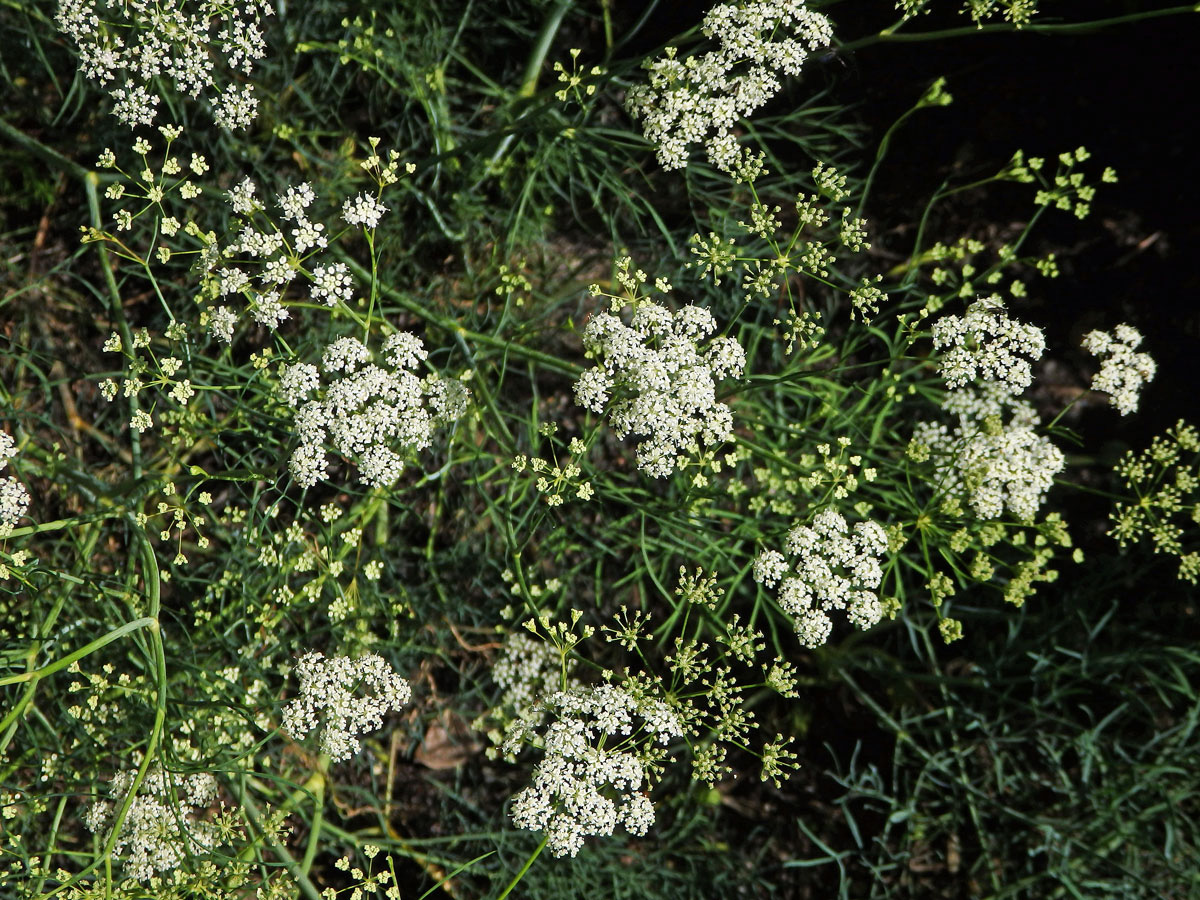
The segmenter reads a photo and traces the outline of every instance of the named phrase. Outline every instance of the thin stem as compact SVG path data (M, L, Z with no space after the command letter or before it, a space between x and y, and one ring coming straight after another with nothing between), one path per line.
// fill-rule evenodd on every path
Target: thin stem
M842 45L841 50L852 51L879 43L906 43L938 40L976 35L1019 32L1027 32L1039 34L1061 34L1084 33L1118 25L1167 16L1200 12L1200 3L1148 11L1083 22L1054 24L1033 22L1018 28L1010 23L964 26L928 32L901 32L897 30L904 22L899 23L874 35Z
M512 891L522 879L545 847L548 841L548 833L547 833L532 854L527 860L524 865L514 878L496 900L504 900Z
M132 336L124 312L120 291L113 274L105 242L100 240L97 244L101 267L110 300L110 310L112 318L118 327L124 347L128 349L133 347ZM102 220L98 195L99 176L95 172L85 171L83 178L92 227L99 233L102 229ZM142 458L140 435L130 426L130 446L132 462L132 471L134 479L140 478L142 473ZM135 393L128 397L131 417L140 410L139 396Z
M275 838L273 834L262 825L261 812L256 804L245 791L240 790L238 786L230 784L251 824L258 833L271 847L308 900L322 900L320 893L285 846Z
M387 285L380 285L380 294L426 321L474 343L481 344L504 350L506 354L536 362L547 368L576 377L583 371L582 367L552 355L528 348L511 341L466 329L455 320L433 313L420 304ZM344 260L352 271L361 279L369 278L370 274L361 264L346 255Z
M48 665L38 669L0 678L0 687L30 681L35 681L55 673L125 635L139 629L157 624L157 617L142 617L117 628L97 639ZM8 722L8 716L0 724L0 729L5 728Z

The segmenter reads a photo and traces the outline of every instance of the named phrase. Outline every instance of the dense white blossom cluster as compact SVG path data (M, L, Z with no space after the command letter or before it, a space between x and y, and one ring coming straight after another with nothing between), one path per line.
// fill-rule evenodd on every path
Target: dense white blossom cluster
M654 808L642 787L646 780L645 750L656 744L663 748L684 733L683 721L660 700L635 695L611 684L554 692L539 703L511 727L504 746L505 753L515 754L527 743L541 744L545 756L535 768L531 785L515 795L510 815L517 828L546 832L548 848L557 856L575 856L587 836L610 836L619 824L631 835L644 835L655 820Z
M269 0L121 0L60 0L55 23L78 46L82 73L108 90L116 102L113 112L126 126L151 125L162 98L148 89L160 78L192 98L203 95L211 103L216 123L229 128L246 128L255 117L258 103L249 84L217 86L220 70L233 70L251 76L255 61L265 56L266 45L259 23L275 11Z
M832 622L829 612L836 609L845 611L849 620L861 629L871 627L883 617L883 607L876 593L883 576L881 559L887 548L887 537L882 527L873 521L859 522L851 529L842 515L832 508L827 508L816 516L811 526L795 525L788 531L784 544L784 553L771 549L764 550L755 560L753 574L755 580L769 588L779 585L778 600L781 607L792 616L801 644L810 648L825 644L831 632Z
M30 502L30 497L24 485L14 477L8 476L0 480L0 538L11 532L17 521L27 512ZM0 472L6 467L9 459L16 455L16 447L14 439L6 432L0 430Z
M690 145L703 142L710 162L719 169L732 172L740 155L732 127L739 118L748 116L772 98L781 88L779 74L798 75L809 51L829 46L833 32L828 18L807 8L805 0L751 0L747 2L717 4L706 14L702 26L704 35L719 42L719 49L680 60L674 48L667 48L665 57L645 63L649 73L648 84L634 86L628 92L626 104L631 115L644 121L644 136L658 148L658 160L667 169L685 167Z
M1141 390L1144 384L1154 379L1156 372L1156 363L1149 354L1136 351L1143 339L1141 333L1131 325L1119 323L1111 334L1101 331L1093 331L1084 336L1082 343L1084 349L1101 359L1101 370L1093 377L1091 389L1109 394L1113 406L1123 415L1136 411Z
M589 356L600 358L600 363L580 376L574 391L578 402L589 410L609 413L610 424L619 439L631 433L645 437L636 450L638 467L651 476L664 477L675 470L679 455L697 449L701 441L708 446L732 437L732 415L728 407L716 398L716 383L725 378L740 376L745 364L745 351L733 337L713 337L702 350L701 344L714 332L716 324L711 313L699 306L687 306L674 313L651 300L637 301L629 326L613 313L600 312L593 315L583 333L583 344Z
M376 228L381 218L389 210L375 196L361 192L353 198L345 200L343 204L343 218L349 225L369 228Z
M320 749L335 762L345 760L361 749L359 736L382 727L384 715L404 707L412 697L409 683L393 671L386 661L376 654L368 654L356 659L341 656L327 658L319 652L309 652L300 658L295 668L300 683L298 695L284 707L281 723L283 730L297 739L320 727Z
M391 486L404 470L405 458L429 446L435 427L456 421L466 410L470 393L461 381L432 374L422 378L413 371L428 355L420 339L409 333L396 332L384 340L382 358L377 365L370 350L353 336L338 339L324 349L320 366L299 362L284 369L278 387L281 398L296 411L295 424L300 443L289 462L290 472L301 487L310 487L327 475L326 443L339 453L355 458L361 480L372 486Z
M247 177L228 191L227 199L240 221L235 238L223 247L217 247L215 235L204 236L211 242L203 257L209 276L210 298L223 304L227 298L240 296L248 302L250 315L256 322L274 331L290 314L282 299L295 283L309 282L310 299L330 307L351 301L355 284L345 262L324 262L319 255L330 245L325 223L310 218L309 210L317 198L309 183L293 185L277 195L278 221L265 214L265 205L256 198L257 186ZM387 209L373 194L361 193L343 203L342 219L349 225L376 228ZM214 337L229 343L239 316L226 305L208 310L208 329ZM395 182L397 164L394 157L378 174L386 185Z
M1040 328L1013 320L1006 313L1003 301L998 295L979 299L970 305L963 316L943 316L932 326L934 348L944 351L939 358L939 368L949 387L955 390L978 380L993 382L1004 385L1014 394L1020 393L1032 383L1031 362L1040 358L1045 349L1044 336Z
M964 498L982 519L998 518L1007 511L1022 521L1032 520L1065 462L1062 452L1036 430L1039 418L1032 405L1009 394L1004 386L996 383L984 383L975 388L951 392L943 403L943 409L958 419L958 424L951 429L939 423L919 423L914 430L914 444L927 448L933 458L939 486L951 495ZM1003 419L1006 411L1011 413L1007 421Z
M168 777L157 764L149 770L127 812L113 847L114 856L122 858L126 876L144 882L155 876L176 868L190 856L211 851L219 842L219 834L213 824L195 818L217 799L217 781L211 774L205 773ZM109 799L95 802L82 817L86 827L97 835L110 828L115 809L123 803L134 783L137 770L131 769L116 773L109 785ZM177 810L174 801L175 796L179 799Z

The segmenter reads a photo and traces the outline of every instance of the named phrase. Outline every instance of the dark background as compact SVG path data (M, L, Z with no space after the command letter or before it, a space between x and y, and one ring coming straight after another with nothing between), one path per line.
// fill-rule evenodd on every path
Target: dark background
M1077 348L1083 332L1128 321L1147 337L1143 348L1159 362L1158 378L1145 390L1139 412L1123 419L1108 407L1086 409L1077 427L1099 436L1159 433L1182 416L1195 420L1200 410L1200 282L1197 275L1200 195L1194 168L1200 40L1200 12L1115 26L1084 34L977 34L929 43L874 45L852 54L841 90L862 92L864 117L880 134L935 77L945 75L955 102L949 107L921 111L894 136L891 149L881 168L873 215L893 222L914 217L945 176L965 183L996 170L1019 148L1047 159L1051 171L1056 154L1083 145L1093 154L1084 170L1117 169L1118 184L1099 184L1091 215L1079 222L1070 214L1046 214L1035 230L1030 250L1058 252L1063 276L1056 280L1032 279L1029 318L1046 328L1050 361L1081 367L1086 378L1096 365ZM1028 220L1030 185L993 185L950 212L963 224ZM1105 17L1152 4L1045 2L1042 9ZM966 23L965 15L940 19L951 28ZM924 30L940 21L929 15L917 23Z
M1106 458L1129 445L1140 446L1180 418L1200 419L1200 280L1197 276L1200 196L1193 163L1200 82L1200 13L1185 13L1071 33L977 31L930 41L878 43L810 58L807 79L814 88L832 87L836 101L852 105L869 130L858 175L864 174L886 129L915 103L934 79L945 75L954 104L920 111L894 134L866 210L877 246L901 252L911 248L912 230L930 196L946 178L964 184L997 172L1018 149L1045 158L1052 174L1058 153L1085 146L1093 155L1082 168L1098 187L1091 214L1081 222L1068 212L1048 211L1022 250L1040 255L1056 251L1062 276L1056 280L1027 278L1030 295L1017 312L1045 329L1049 348L1041 379L1085 386L1098 364L1078 348L1083 333L1129 321L1145 334L1143 348L1159 362L1158 377L1145 389L1139 412L1123 418L1107 405L1085 403L1067 423L1083 433L1086 445L1111 442ZM982 238L987 226L1019 225L1032 215L1033 186L1005 183L957 196L934 217L935 238L949 241L966 234ZM824 6L839 45L853 45L898 21L892 0L837 2ZM1039 23L1076 23L1172 8L1179 3L1138 0L1041 0ZM665 0L632 42L648 52L701 20L710 3ZM972 26L959 0L935 0L931 12L905 25L903 32L928 32ZM1097 183L1105 165L1118 171L1118 184Z

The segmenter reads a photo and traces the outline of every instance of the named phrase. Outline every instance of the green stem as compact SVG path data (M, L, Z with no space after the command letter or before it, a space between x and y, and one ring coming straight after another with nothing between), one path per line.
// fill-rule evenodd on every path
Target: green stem
M547 16L526 64L522 85L518 93L519 98L531 98L536 92L541 70L550 47L573 0L558 0Z
M548 841L548 835L547 833L532 854L527 860L521 869L496 900L504 900L512 891L522 879L545 847Z
M38 534L75 527L81 525L91 524L122 516L121 512L114 511L97 513L69 518L49 521L13 529L8 535L11 538L34 534ZM65 577L60 573L58 577Z
M326 780L322 771L322 777L313 787L313 800L314 810L311 822L309 838L301 865L301 870L306 876L311 869L317 851L319 847L323 821L324 801L324 793ZM322 754L322 760L327 767L327 758Z
M157 618L146 616L127 623L54 662L38 669L0 678L0 687L30 681L35 681L55 673L125 635L141 628L157 625ZM0 723L0 729L4 728L8 721L8 717Z
M0 135L46 162L75 178L85 181L91 173L74 161L63 155L56 150L38 141L0 118Z
M1084 33L1108 27L1166 16L1200 12L1200 3L1164 9L1152 10L1084 22L1048 24L1034 22L1019 28L1010 23L964 26L936 31L904 33L897 31L899 24L876 34L841 46L842 50L853 51L878 43L896 43L930 41L975 35L1015 32L1027 32L1039 34L1061 34Z
M261 812L247 792L242 791L235 785L230 785L251 824L258 833L271 847L308 900L322 900L320 893L284 845L275 839L274 835L264 828L261 821Z
M155 715L145 752L128 792L114 815L108 837L93 862L70 878L44 894L40 895L36 900L45 900L77 884L99 868L104 867L106 896L111 895L113 852L126 817L154 761L164 728L167 699L167 680L165 654L158 617L160 610L160 578L153 548L145 534L128 515L129 526L138 539L142 562L142 574L146 585L149 619L148 632L151 642L151 660L155 671L156 689ZM123 627L128 629L143 620L139 619Z
M110 301L110 314L120 333L124 347L128 349L133 346L132 337L124 312L119 288L112 271L107 248L104 241L98 241L97 245L102 270ZM99 177L96 172L85 171L83 177L92 227L98 232L102 230L102 219L97 188L99 184ZM133 478L141 478L142 468L140 437L131 426L130 437ZM131 417L139 411L140 404L136 393L129 396L129 408Z
M546 17L526 64L522 85L516 96L521 99L531 99L536 92L540 73L551 44L573 0L558 0ZM506 134L488 162L486 171L492 173L515 139L516 131L514 130ZM518 122L526 115L527 110L518 117Z
M575 377L582 373L583 368L554 356L503 339L472 331L463 327L456 321L429 311L420 304L387 285L380 285L380 294L422 319L474 343L501 349L507 354L539 363L547 368ZM349 256L341 257L357 277L364 280L370 277L370 273L359 263Z

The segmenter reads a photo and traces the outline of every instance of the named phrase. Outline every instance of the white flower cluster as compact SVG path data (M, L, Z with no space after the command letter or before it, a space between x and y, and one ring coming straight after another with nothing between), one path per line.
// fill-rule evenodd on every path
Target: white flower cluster
M950 392L942 407L959 421L951 431L944 424L919 423L914 430L914 443L928 448L933 456L939 486L953 496L965 497L976 513L983 519L999 518L1007 511L1022 521L1032 520L1065 462L1062 452L1035 430L1040 421L1032 405L1009 394L1003 385L983 383L974 389ZM1003 418L1006 410L1012 410L1007 423Z
M1153 380L1156 374L1156 363L1148 353L1135 352L1143 339L1141 333L1130 324L1118 324L1112 334L1100 331L1089 332L1083 339L1082 345L1085 350L1102 359L1101 368L1090 383L1093 390L1108 393L1113 406L1123 415L1136 411L1138 405L1140 392L1144 384Z
M190 856L210 852L220 841L218 830L210 823L198 820L195 816L211 805L217 798L217 781L211 774L205 773L171 777L170 783L160 766L155 765L148 771L138 794L129 807L113 848L114 856L123 857L125 875L142 883L159 874L176 868ZM83 823L96 835L109 828L116 807L123 803L135 780L136 770L125 770L115 775L109 785L109 800L95 802L83 816ZM179 797L179 810L174 809L173 796Z
M412 371L428 356L420 339L409 333L394 333L384 340L382 365L376 365L368 348L354 337L339 338L323 350L320 370L310 363L297 363L284 369L278 388L283 401L296 410L295 423L300 443L288 465L298 485L309 488L327 475L326 442L341 454L355 457L360 479L371 486L390 486L403 472L405 458L430 445L434 427L455 421L465 413L470 393L461 381L432 374L422 379ZM316 391L319 399L307 399Z
M30 502L30 497L24 485L14 477L8 476L0 481L0 538L10 533L17 522L27 512ZM16 455L16 447L14 439L6 432L0 430L0 471L6 467L9 459Z
M194 98L204 94L212 105L216 123L229 128L244 128L253 120L258 106L250 85L228 85L222 90L216 83L215 70L227 68L252 75L255 61L265 56L266 45L259 21L275 12L270 0L125 0L60 0L55 23L78 46L82 73L102 86L113 83L110 93L117 102L112 112L129 127L152 124L161 98L147 89L156 79L164 79L181 92Z
M645 750L683 736L684 724L662 701L651 698L636 698L629 692L611 684L555 692L536 706L536 720L529 715L511 728L503 750L512 755L535 737L543 717L551 719L540 736L545 758L534 769L533 783L515 796L510 814L516 827L545 833L554 856L576 855L586 836L609 836L619 824L631 835L644 836L654 821L654 808L641 786L646 781Z
M372 229L377 227L381 218L389 210L376 197L361 191L356 197L343 201L343 218L348 224Z
M940 357L939 368L949 387L956 390L978 379L1006 385L1012 394L1020 393L1032 383L1031 361L1039 359L1045 349L1044 335L1038 327L1018 322L1007 316L1003 300L995 295L972 302L963 316L944 316L932 326L932 335L935 348L946 351Z
M284 731L297 740L320 726L320 749L335 762L343 761L361 749L359 736L382 727L384 716L390 711L398 710L409 702L412 693L409 683L401 677L377 654L368 654L356 659L345 657L326 657L318 652L309 652L300 658L295 669L300 683L298 695L283 710L281 724ZM356 690L360 688L371 693L357 697Z
M506 636L503 651L492 668L492 677L495 683L505 691L498 705L520 712L527 709L543 696L553 693L562 687L562 667L560 651L551 643L537 638L522 631L515 631Z
M754 112L776 94L781 86L777 73L798 75L809 51L829 46L833 36L829 19L807 8L805 0L752 0L745 2L718 4L706 14L701 28L706 36L720 41L720 48L682 60L677 58L675 48L668 48L665 57L645 64L649 71L648 84L631 87L625 104L633 117L644 120L644 136L657 147L660 164L669 169L685 167L690 145L703 142L711 164L725 171L732 171L739 157L737 141L731 130L736 120Z
M784 546L787 555L771 549L763 551L755 560L753 574L755 580L769 588L779 584L778 603L793 617L798 636L804 646L814 648L826 643L832 629L831 610L844 609L850 621L861 629L870 628L883 617L883 607L876 593L883 575L880 559L888 547L884 529L874 521L859 522L851 530L842 515L831 507L816 516L811 526L794 525L787 534Z
M619 439L631 433L645 437L636 452L639 469L654 477L665 477L676 468L678 455L698 448L698 442L710 445L732 437L732 415L728 407L716 399L716 382L740 375L745 365L745 351L733 337L714 337L703 350L699 344L714 332L716 323L710 312L699 306L687 306L672 314L667 308L648 300L637 301L629 326L613 313L601 312L593 315L583 333L583 343L588 355L601 357L601 363L581 375L575 387L576 400L585 408L602 413L607 405L611 425Z
M252 319L273 331L290 316L281 299L296 278L311 281L310 293L312 301L331 307L352 300L354 283L345 262L322 262L317 255L328 247L325 223L311 220L308 210L317 198L309 182L290 186L276 197L281 216L278 224L264 213L264 206L255 196L257 188L252 179L245 178L228 192L228 201L242 221L235 239L222 249L211 243L204 258L212 283L211 297L221 299L238 294L249 300ZM344 202L342 217L348 225L375 228L387 209L374 195L362 193ZM208 310L208 325L211 335L229 343L239 317L225 305ZM394 158L380 176L389 184L397 180L394 171L397 165Z

